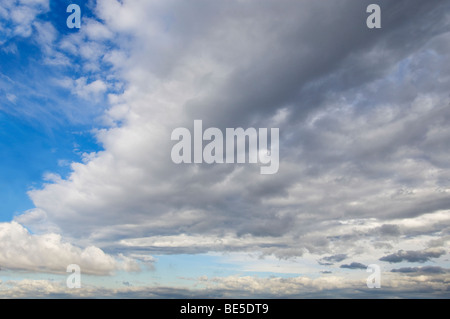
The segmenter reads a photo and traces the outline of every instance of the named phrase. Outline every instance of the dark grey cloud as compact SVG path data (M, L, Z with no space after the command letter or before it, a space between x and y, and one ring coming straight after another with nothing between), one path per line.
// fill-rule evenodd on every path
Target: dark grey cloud
M204 117L212 118L213 122L228 125L244 124L255 120L260 121L274 113L280 108L288 106L295 115L290 118L294 126L312 111L324 105L328 97L356 87L385 75L391 66L428 41L429 37L443 31L443 24L439 18L430 24L430 17L444 17L443 8L449 6L443 0L431 3L415 0L411 1L379 1L384 13L384 21L383 32L374 32L365 28L365 10L370 1L344 1L339 3L307 1L299 2L281 1L273 15L266 11L270 5L270 0L250 9L246 6L241 14L251 21L251 30L264 30L264 41L238 46L222 41L223 46L234 46L233 66L234 70L230 79L222 88L222 93L203 101L194 99L188 105L191 118ZM383 54L376 56L377 50L384 50ZM249 53L253 54L251 59L246 58ZM278 50L270 50L274 46Z
M375 230L383 237L397 237L401 234L400 227L397 225L387 224L385 224Z
M353 269L367 269L367 266L361 263L355 262L353 262L349 264L344 264L340 266L340 268Z
M342 261L347 258L347 254L335 254L337 255L326 256L320 259L318 262L321 265L332 265L336 262L338 262Z
M379 259L381 261L385 261L391 263L398 263L403 261L424 263L432 258L437 258L447 253L443 250L433 250L413 251L409 251L399 250L398 252L385 256Z
M424 274L441 274L448 273L449 271L450 270L439 266L424 266L422 267L405 267L396 269L392 269L391 272L403 273L412 274L419 274L417 275Z

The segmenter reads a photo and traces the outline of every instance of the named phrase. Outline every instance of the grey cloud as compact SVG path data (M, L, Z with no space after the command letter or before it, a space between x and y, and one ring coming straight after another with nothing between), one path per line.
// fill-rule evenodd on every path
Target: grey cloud
M334 265L334 263L321 261L319 259L318 263L321 265L325 266L329 266Z
M355 262L350 263L352 264L344 264L340 266L340 268L353 269L367 269L367 266L361 263Z
M347 254L335 254L337 255L326 256L320 259L318 262L321 265L332 265L336 262L338 262L342 261L347 258Z
M235 52L241 56L232 60L234 71L230 79L222 89L223 93L204 101L191 101L188 106L190 118L203 117L213 118L214 123L234 125L261 119L275 113L278 109L288 105L293 114L290 118L294 126L299 119L304 119L309 113L325 103L327 97L334 93L352 89L386 74L391 66L421 46L432 36L440 31L437 25L428 23L428 15L443 15L442 8L447 5L441 0L432 4L417 0L412 2L400 1L401 2L384 1L380 3L386 13L385 32L381 33L372 32L365 27L365 9L371 1L346 1L339 3L307 1L300 3L283 0L277 9L280 15L271 15L264 11L270 2L260 5L251 12L245 12L253 23L251 27L266 31L263 38L257 43L249 41L244 46L235 46L225 40L222 45L228 47L233 46ZM385 51L384 55L374 58L376 50ZM415 33L404 33L420 28L420 37ZM253 59L244 59L250 52ZM281 16L288 22L283 23L279 20ZM269 50L275 46L279 50ZM313 27L315 31L309 32Z
M447 235L440 238L431 240L428 242L428 246L431 248L440 247L445 246L448 241L450 241L450 236Z
M391 249L394 247L391 244L383 242L376 242L375 244L374 242L374 247L378 249Z
M413 1L380 1L383 11L383 30L368 30L365 26L367 1L290 1L247 3L232 1L215 6L204 0L187 4L182 1L166 2L154 8L149 3L127 7L136 16L148 14L149 24L127 21L109 5L98 11L106 26L116 33L115 44L124 58L113 60L113 76L129 83L124 93L111 97L109 116L120 124L98 132L98 139L106 149L83 163L73 164L74 172L68 179L29 193L35 205L47 213L48 222L58 225L63 233L87 245L95 243L109 251L132 253L146 252L181 253L240 250L257 250L284 258L317 252L320 262L331 263L341 261L320 259L320 255L349 254L348 250L374 237L384 243L373 244L379 249L386 244L398 249L401 245L383 242L403 235L438 234L445 220L417 230L393 224L392 219L413 218L450 208L446 190L449 186L447 142L450 134L447 128L450 117L448 93L450 62L445 13L450 5L447 1ZM258 167L249 165L175 165L170 160L170 133L177 126L191 127L196 118L203 119L205 127L252 127L280 126L281 162L279 174L268 177L259 175ZM205 235L219 239L230 233L242 239L243 245L165 246L124 246L120 240L185 234L189 236ZM354 229L339 223L354 220L369 224L373 218L378 226ZM173 20L164 32L153 27L161 23L160 16L170 16ZM245 242L245 236L251 236L254 241ZM99 5L106 5L109 1L98 1Z
M391 263L396 263L404 261L412 262L416 262L423 263L430 260L432 258L437 258L447 253L443 250L429 249L428 250L418 251L408 251L400 250L396 253L391 254L383 257L378 260L385 261Z
M345 254L335 254L337 255L328 256L323 258L323 260L327 261L338 262L339 262L347 258L347 255Z
M398 225L386 224L384 224L376 230L376 231L380 233L381 236L394 237L398 237L401 233L400 229Z
M422 267L406 267L390 270L393 272L403 273L414 274L441 274L448 273L449 271L450 270L439 266L424 266Z

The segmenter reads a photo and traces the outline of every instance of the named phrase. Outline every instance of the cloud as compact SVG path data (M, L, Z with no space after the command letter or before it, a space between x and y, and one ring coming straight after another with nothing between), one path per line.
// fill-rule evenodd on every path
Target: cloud
M67 67L71 66L71 62L70 58L58 50L56 48L56 44L60 37L58 32L56 28L49 22L45 22L37 21L32 24L36 30L36 36L32 38L37 44L41 50L43 57L43 62L48 65L57 66L63 66Z
M115 258L105 253L97 247L91 246L82 249L71 244L63 241L60 235L52 233L41 235L35 235L31 234L21 225L16 222L9 223L0 223L0 263L1 267L11 270L18 270L34 272L65 273L68 265L73 264L78 264L83 273L97 275L108 275L117 270L138 271L139 267L136 262L129 258L122 256Z
M345 254L335 254L337 255L326 256L322 258L322 259L318 261L320 265L332 265L336 262L338 262L342 261L347 258L347 255Z
M401 235L400 227L397 225L389 224L385 224L378 228L377 229L377 230L380 234L380 236L385 237L397 237L400 235Z
M360 261L339 266L351 269L361 269L377 260L427 260L435 255L413 255L414 248L445 236L450 228L448 141L450 66L448 22L448 1L381 1L384 13L382 33L365 28L367 1L301 1L257 2L228 1L212 4L204 0L162 2L138 0L128 1L99 0L95 11L98 21L88 20L85 28L54 43L50 27L42 29L41 42L56 45L61 51L79 58L76 76L64 77L60 84L85 101L103 101L108 107L103 116L106 126L94 133L103 150L85 157L85 161L71 164L72 171L66 179L55 179L28 193L37 208L16 218L40 236L50 229L85 247L96 246L106 255L119 252L131 258L148 254L181 254L242 252L285 259L311 255L322 264L332 266L350 256ZM170 161L171 131L178 127L192 127L194 119L202 119L206 127L280 127L281 170L273 176L260 176L258 167L246 165L175 165ZM211 292L232 297L234 289L263 296L294 295L299 287L328 287L331 295L334 289L353 289L337 278L328 280L234 278L210 280ZM122 89L111 92L116 80L125 84ZM146 291L128 290L119 293L143 295ZM386 248L405 252L385 256ZM435 241L436 248L444 247L446 241ZM429 287L441 289L438 283L432 282ZM408 283L398 279L401 285L408 287ZM177 292L166 290L169 296Z
M83 24L83 28L86 33L87 37L93 40L102 40L111 39L114 35L105 25L93 19L86 18Z
M316 293L319 291L333 290L348 287L348 285L343 278L332 276L327 276L319 278L313 280L305 277L283 278L278 277L274 278L262 278L247 276L231 276L227 277L215 277L211 278L205 277L199 278L196 282L203 287L192 289L174 288L161 286L149 287L136 287L125 285L126 287L113 290L100 289L91 286L83 287L80 289L68 290L62 283L43 280L32 280L10 281L0 284L0 296L5 295L5 288L9 289L10 296L17 298L21 298L32 295L39 298L54 298L59 296L63 298L89 297L118 298L185 298L187 297L206 298L206 296L218 298L229 298L234 294L241 297L254 295L253 296L269 297L294 296L307 293ZM349 286L357 285L357 283L353 282Z
M22 0L16 1L4 0L0 5L0 30L2 31L0 37L0 43L2 44L14 36L29 37L33 32L33 21L35 21L40 14L48 12L49 8L49 0L29 1Z
M340 268L353 269L365 269L368 267L365 265L357 262L353 262L350 264L344 264L340 266Z
M405 267L391 270L392 272L403 273L411 274L415 275L426 274L441 274L448 273L449 271L450 270L439 266L424 266L422 267Z
M69 78L66 78L60 81L60 85L72 91L72 93L81 98L85 100L92 100L99 101L107 90L107 84L99 79L92 81L88 83L88 79L85 77L80 77L80 78L73 80Z
M253 28L245 28L244 13L232 16L230 8L205 6L205 19L195 19L196 11L139 2L114 2L106 8L100 0L98 14L105 19L105 28L116 31L118 51L126 58L114 60L116 74L129 83L126 92L110 97L111 107L107 114L124 125L99 131L97 137L106 149L84 164L74 164L71 178L30 193L34 203L65 231L77 236L99 232L121 233L128 222L138 238L147 233L158 235L206 234L219 237L225 232L266 236L301 235L311 232L318 223L340 218L377 217L387 225L392 218L413 217L449 207L446 193L437 192L436 187L444 180L431 172L445 169L445 163L437 159L438 153L428 152L427 148L444 143L448 131L440 120L447 118L446 97L437 85L430 93L425 76L418 80L416 93L409 92L409 80L422 62L429 66L427 77L441 68L436 56L428 54L419 44L434 38L435 44L426 49L435 51L441 60L448 56L437 47L448 39L426 26L414 40L415 45L407 50L392 39L412 28L427 16L439 11L440 1L433 6L415 2L423 15L403 11L397 22L387 20L389 28L382 38L372 36L363 28L352 28L359 20L345 12L360 8L346 1L347 7L308 1L301 4L287 1L273 17L265 5L255 8L232 2L229 6L243 9ZM268 180L257 175L252 167L212 166L174 166L170 159L170 131L180 125L189 126L197 116L217 127L264 126L276 119L281 109L287 114L282 124L284 153L280 172ZM87 99L106 93L105 81L80 78L71 83L75 94ZM332 17L317 33L319 38L303 32L315 22L305 17L316 11L324 15L333 11ZM165 23L156 15L173 9L178 17L166 33L161 33ZM382 226L376 232L381 236L399 235L396 226ZM334 25L347 40L339 42L328 35L329 25ZM326 247L327 238L323 237L311 244L303 243L307 249ZM126 18L144 13L150 14L145 25ZM326 57L316 51L318 41L331 50ZM393 99L390 104L373 93L380 90ZM267 48L275 45L279 48L267 63ZM270 30L280 16L291 22ZM386 59L372 59L382 52L386 52ZM262 29L271 31L250 41L254 34L261 35ZM89 226L76 229L86 219L90 220ZM318 83L327 95L316 92ZM348 79L344 87L339 86L340 79ZM217 43L217 33L223 33L221 42ZM293 141L287 136L302 136ZM190 42L184 50L175 50ZM123 212L133 211L132 218ZM198 52L206 52L200 60ZM394 92L404 92L401 98ZM399 74L400 63L404 73Z
M121 287L114 289L108 289L84 283L81 289L67 289L65 282L45 280L11 280L0 282L0 298L25 298L29 297L40 298L153 298L161 299L174 298L180 299L191 298L310 298L412 298L448 298L448 282L446 282L446 274L435 273L418 276L404 276L394 273L383 273L383 284L382 289L368 289L366 285L366 278L346 278L329 274L313 279L300 276L286 278L278 277L268 277L242 276L237 275L222 277L209 277L205 276L191 279L190 288L178 288L161 285L140 286L128 285L124 281Z
M391 263L398 263L403 261L424 263L432 258L437 258L447 253L441 249L437 249L431 248L426 250L418 251L408 251L400 250L396 253L391 254L380 258L380 261L385 261Z

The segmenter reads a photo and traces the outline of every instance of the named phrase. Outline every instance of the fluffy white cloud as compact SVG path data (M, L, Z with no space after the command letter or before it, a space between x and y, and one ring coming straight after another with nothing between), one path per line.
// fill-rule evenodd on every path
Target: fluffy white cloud
M114 36L113 32L108 29L105 25L93 19L86 18L83 24L83 31L86 32L88 38L94 40L101 40L110 39Z
M73 80L69 78L62 79L59 83L62 86L72 91L72 93L81 98L85 100L90 100L99 101L108 88L106 83L99 79L89 82L86 77L80 77L80 78Z
M73 264L78 264L84 274L103 275L108 275L117 270L138 271L139 267L136 262L128 258L121 256L115 258L105 253L97 247L91 246L82 249L62 240L60 235L53 233L38 235L32 234L21 225L16 222L9 223L0 223L0 265L2 269L21 270L36 272L65 273L68 265Z

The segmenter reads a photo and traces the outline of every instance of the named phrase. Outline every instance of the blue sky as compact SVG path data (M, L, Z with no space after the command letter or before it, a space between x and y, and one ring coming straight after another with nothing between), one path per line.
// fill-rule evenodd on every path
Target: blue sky
M335 1L211 1L93 0L88 1L4 0L0 7L0 297L187 297L389 297L448 297L450 207L449 124L450 25L445 13L450 7L446 1L378 1L382 11L382 29L368 29L366 8L371 1L345 0L338 5ZM205 164L176 165L171 159L171 133L178 127L192 127L194 120L202 120L206 128L280 128L280 167L276 175L260 175L257 165ZM367 265L378 264L382 270L383 290L377 292L366 287ZM69 263L81 265L83 288L70 290L65 283ZM79 3L82 15L81 29L67 29L67 4Z
M71 61L73 65L59 66L47 65L42 62L45 56L39 44L31 37L14 36L8 39L2 44L3 50L0 51L1 92L0 131L0 144L2 150L0 180L2 191L0 195L0 220L9 221L14 215L34 207L27 194L28 190L42 187L44 174L51 172L65 177L70 171L70 162L80 161L82 152L93 152L101 149L90 130L100 126L96 117L101 114L102 106L76 97L68 90L57 86L54 79L66 75L71 77L77 75L76 65L80 60L74 57ZM79 30L66 28L66 15L62 14L70 1L52 1L48 12L37 16L41 19L50 22L58 31L59 38ZM89 15L89 9L83 2L83 13Z

